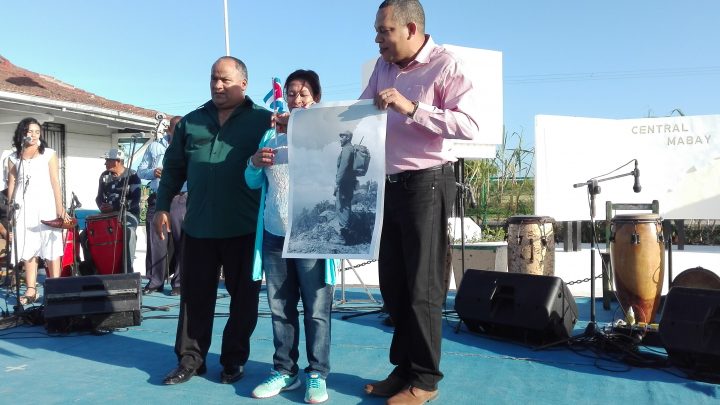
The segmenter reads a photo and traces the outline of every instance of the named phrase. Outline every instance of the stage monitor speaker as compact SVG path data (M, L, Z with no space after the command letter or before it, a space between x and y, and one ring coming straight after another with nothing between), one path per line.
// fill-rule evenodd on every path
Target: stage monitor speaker
M122 274L66 277L46 279L44 287L44 317L47 329L54 332L68 332L78 330L103 330L140 325L142 318L140 313L141 301L141 281L139 272L130 274Z
M565 283L558 277L517 273L511 273L470 269L465 273L463 281L456 295L455 308L459 316L470 330L533 342L548 342L553 340L569 338L578 319L578 310L575 300Z
M704 371L720 372L720 290L683 287L672 287L667 295L659 327L659 336L667 352L669 360L677 366Z

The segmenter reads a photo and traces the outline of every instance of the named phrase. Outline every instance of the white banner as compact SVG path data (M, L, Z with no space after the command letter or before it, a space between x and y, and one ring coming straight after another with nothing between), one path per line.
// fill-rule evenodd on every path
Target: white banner
M639 161L641 193L633 193L633 176L627 176L598 183L602 191L596 197L596 220L605 219L605 202L622 203L648 203L658 199L661 216L666 219L695 219L720 218L720 115L673 117L618 120L538 115L535 121L536 154L535 177L535 215L553 216L557 221L590 219L587 187L574 188L573 185L610 172L633 159ZM633 163L607 176L608 177L629 173L635 168Z

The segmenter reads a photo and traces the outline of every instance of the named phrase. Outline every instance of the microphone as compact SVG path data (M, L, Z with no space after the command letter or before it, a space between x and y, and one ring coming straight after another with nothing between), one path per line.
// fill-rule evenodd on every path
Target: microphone
M32 140L32 138L31 136L27 136L23 138L23 144L26 145L30 144Z
M75 192L71 192L72 194L72 204L75 205L76 209L77 208L83 207L82 206L77 197L74 193Z
M635 168L633 172L634 178L634 184L633 189L635 193L639 193L641 190L641 186L639 180L640 173L638 167L638 162L636 158L635 163Z

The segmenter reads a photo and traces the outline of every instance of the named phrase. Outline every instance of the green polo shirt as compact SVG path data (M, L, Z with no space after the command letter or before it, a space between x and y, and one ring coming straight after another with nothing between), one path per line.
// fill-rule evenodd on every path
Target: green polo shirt
M185 116L176 126L173 139L165 154L162 173L157 195L156 210L169 211L172 199L181 189L186 180L188 189L187 210L183 226L185 232L194 238L224 238L240 236L255 233L260 196L259 191L249 189L244 179L244 172L248 158L255 152L263 134L270 126L271 112L256 104L247 95L245 102L236 108L226 122L220 127L217 107L210 101Z

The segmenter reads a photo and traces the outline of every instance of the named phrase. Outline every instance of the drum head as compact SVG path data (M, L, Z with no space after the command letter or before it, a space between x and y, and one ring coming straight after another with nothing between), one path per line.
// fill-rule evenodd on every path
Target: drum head
M519 215L515 215L517 216L512 216L507 219L507 224L536 224L553 223L555 222L554 218L547 216L541 216Z
M672 286L695 288L714 289L720 289L720 276L719 276L711 271L700 267L687 269L676 276L672 282Z

